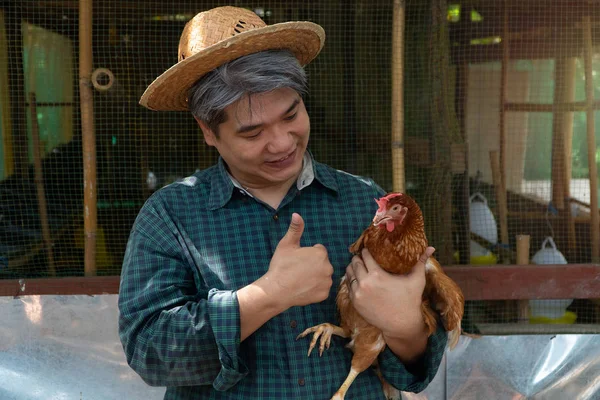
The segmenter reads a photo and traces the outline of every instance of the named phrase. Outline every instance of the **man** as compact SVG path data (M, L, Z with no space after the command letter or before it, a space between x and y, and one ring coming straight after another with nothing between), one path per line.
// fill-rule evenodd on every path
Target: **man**
M400 390L421 391L436 374L447 339L442 327L428 340L420 310L421 294L425 284L424 263L433 250L429 248L410 276L393 276L380 269L368 253L352 259L348 247L370 223L377 204L372 200L385 192L371 181L340 172L315 161L307 150L310 124L303 100L307 85L303 65L311 61L323 47L324 33L318 25L306 22L266 25L253 12L233 7L221 7L199 14L186 25L179 46L179 62L149 86L140 103L154 110L190 110L198 122L207 144L216 148L221 156L217 165L155 192L142 208L132 230L123 265L119 302L120 335L129 365L150 385L167 386L166 399L214 399L237 398L266 399L329 399L348 374L352 354L337 337L322 356L306 357L309 341L295 339L304 329L325 322L336 322L336 289L344 272L361 278L350 286L355 305L368 321L384 330L387 347L378 360L385 379ZM370 369L359 375L347 394L349 398L384 399L378 375Z

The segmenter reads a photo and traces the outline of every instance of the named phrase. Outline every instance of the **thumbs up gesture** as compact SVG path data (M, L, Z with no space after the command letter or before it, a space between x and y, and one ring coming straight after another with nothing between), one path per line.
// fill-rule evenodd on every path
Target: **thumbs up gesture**
M277 289L277 294L282 302L285 309L294 306L300 306L319 302L324 300L328 297L332 283L333 268L329 260L326 248L322 244L317 244L311 247L301 247L300 242L304 229L304 221L299 214L294 213L288 231L278 244L270 263L269 269L265 276Z

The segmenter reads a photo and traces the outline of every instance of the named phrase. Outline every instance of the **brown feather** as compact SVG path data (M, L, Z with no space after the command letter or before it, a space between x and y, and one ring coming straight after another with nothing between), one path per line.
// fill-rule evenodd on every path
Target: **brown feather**
M397 226L390 232L385 224L378 226L371 224L349 248L350 252L359 256L363 248L367 248L376 262L385 270L394 274L405 274L410 272L428 246L421 209L411 197L405 194L392 193L377 201L382 213L398 204L405 213ZM347 378L332 399L342 399L357 375L376 363L377 357L385 348L382 331L368 323L354 308L349 295L348 282L345 277L340 282L336 302L340 317L340 328L326 323L306 330L298 337L303 337L310 333L323 331L319 327L326 328L328 336L335 330L338 335L352 339L347 346L353 351L352 368ZM426 281L421 308L429 336L437 330L438 312L445 329L450 332L449 344L451 349L457 344L461 331L461 323L464 307L464 299L461 289L444 272L438 261L434 257L430 257L426 267ZM399 392L388 384L379 373L386 395L400 398ZM315 333L314 341L323 333Z

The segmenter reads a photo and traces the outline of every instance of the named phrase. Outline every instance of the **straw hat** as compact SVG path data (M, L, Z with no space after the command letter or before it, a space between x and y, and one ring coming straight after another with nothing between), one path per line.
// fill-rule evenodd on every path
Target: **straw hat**
M199 78L222 64L245 55L271 49L287 49L292 51L302 65L306 65L315 58L323 47L325 36L324 30L319 25L309 22L290 22L266 25L263 20L250 10L228 6L215 8L198 14L186 24L180 39L178 53L178 63L170 68L149 85L140 100L140 104L152 110L174 111L188 110L187 99L187 91Z

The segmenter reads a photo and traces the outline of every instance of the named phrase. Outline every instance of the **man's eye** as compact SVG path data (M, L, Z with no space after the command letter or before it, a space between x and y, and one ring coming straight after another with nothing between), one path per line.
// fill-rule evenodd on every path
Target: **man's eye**
M254 139L258 137L262 132L263 131L258 131L257 133L247 136L244 137L247 139Z
M285 118L284 120L289 121L294 120L297 115L297 113L295 113Z

